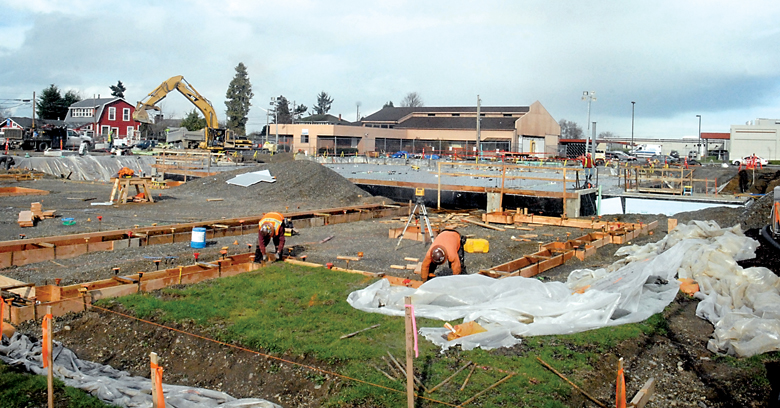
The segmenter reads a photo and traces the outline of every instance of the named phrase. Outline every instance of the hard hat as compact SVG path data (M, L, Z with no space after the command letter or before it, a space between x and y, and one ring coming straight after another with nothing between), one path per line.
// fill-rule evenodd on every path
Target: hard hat
M260 228L260 234L263 236L267 236L271 235L273 228L271 224L269 223L264 223Z
M444 251L442 248L438 247L433 250L431 254L431 258L433 263L438 264L442 264L445 260L446 256Z

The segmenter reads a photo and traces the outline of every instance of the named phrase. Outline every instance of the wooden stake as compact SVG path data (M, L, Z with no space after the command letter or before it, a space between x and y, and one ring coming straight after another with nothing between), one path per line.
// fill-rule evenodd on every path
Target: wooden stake
M397 379L387 373L375 365L371 363L369 363L370 366L378 371L384 375L389 379L394 381L397 380Z
M380 324L376 324L374 325L357 331L341 336L340 339L344 339L347 338L352 337L360 333L371 329L376 328L380 326Z
M405 307L406 352L407 400L408 408L414 408L414 398L415 400L414 389L413 346L412 312L411 307ZM410 296L405 296L404 301L405 305L410 305L412 304Z
M573 387L584 395L593 402L603 408L607 408L607 406L600 401L590 395L568 379L556 370L551 366L542 360L538 356L537 359L541 363L547 368L553 372L568 383Z
M463 391L468 383L470 378L472 375L476 367L476 365L472 365L472 366L469 373L464 381L464 382L460 388L460 391Z
M47 376L48 398L48 408L54 408L53 383L53 368L52 349L53 319L49 320L48 335L45 340L46 342L47 352L45 356L42 357L46 359L48 365ZM46 315L49 316L52 314L52 307L47 305L46 310Z
M444 380L440 383L428 391L429 393L433 393L434 391L448 382L458 374L466 368L472 364L472 363L473 362L469 361L449 377Z
M506 381L515 375L516 374L512 373L506 376L497 382L483 390L479 392L469 399L458 405L458 407L462 407L466 405L477 398L491 389L496 387L502 383Z
M150 352L151 372L151 377L152 385L151 389L152 401L152 408L165 408L159 406L158 401L159 396L157 394L158 386L157 382L158 378L157 372L158 362L159 364L158 355L154 352ZM160 386L159 389L163 389Z

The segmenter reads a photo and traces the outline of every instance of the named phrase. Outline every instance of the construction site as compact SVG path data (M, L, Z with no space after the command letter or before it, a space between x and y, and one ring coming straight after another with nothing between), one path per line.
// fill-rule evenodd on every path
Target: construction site
M197 406L246 407L501 406L604 407L612 405L639 407L776 407L780 392L780 292L780 245L774 238L780 227L780 205L774 200L780 172L769 167L751 170L748 190L742 191L735 166L649 167L618 163L601 166L590 179L577 162L469 161L257 154L227 163L219 153L159 154L152 156L14 157L16 166L0 173L0 292L3 300L0 357L11 369L43 374L41 320L52 314L54 375L67 385L80 388L109 404L119 406ZM464 272L454 276L446 263L438 268L436 277L422 282L422 264L434 238L443 230L457 230L465 240ZM288 222L283 254L271 243L268 260L256 259L259 222L267 212L280 212ZM150 352L153 366L165 368L159 389L150 378Z

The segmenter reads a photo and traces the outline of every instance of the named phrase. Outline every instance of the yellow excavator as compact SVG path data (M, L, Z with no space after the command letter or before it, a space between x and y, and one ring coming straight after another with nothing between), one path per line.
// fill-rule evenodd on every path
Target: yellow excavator
M209 101L196 91L194 87L185 80L182 75L172 77L164 82L137 104L133 116L134 120L144 123L153 123L146 110L161 110L156 104L163 100L173 89L177 90L199 109L206 119L206 126L204 130L204 141L199 144L200 149L216 151L223 150L247 150L252 148L252 142L247 139L237 139L232 131L219 127L218 121L215 110Z

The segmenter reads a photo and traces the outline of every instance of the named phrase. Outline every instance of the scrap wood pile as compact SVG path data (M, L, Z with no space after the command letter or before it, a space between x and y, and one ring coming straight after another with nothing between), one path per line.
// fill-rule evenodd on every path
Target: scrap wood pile
M43 211L41 202L36 202L31 204L31 211L21 211L19 214L18 223L20 227L33 227L36 221L45 219L50 218L54 218L56 210L51 210Z

